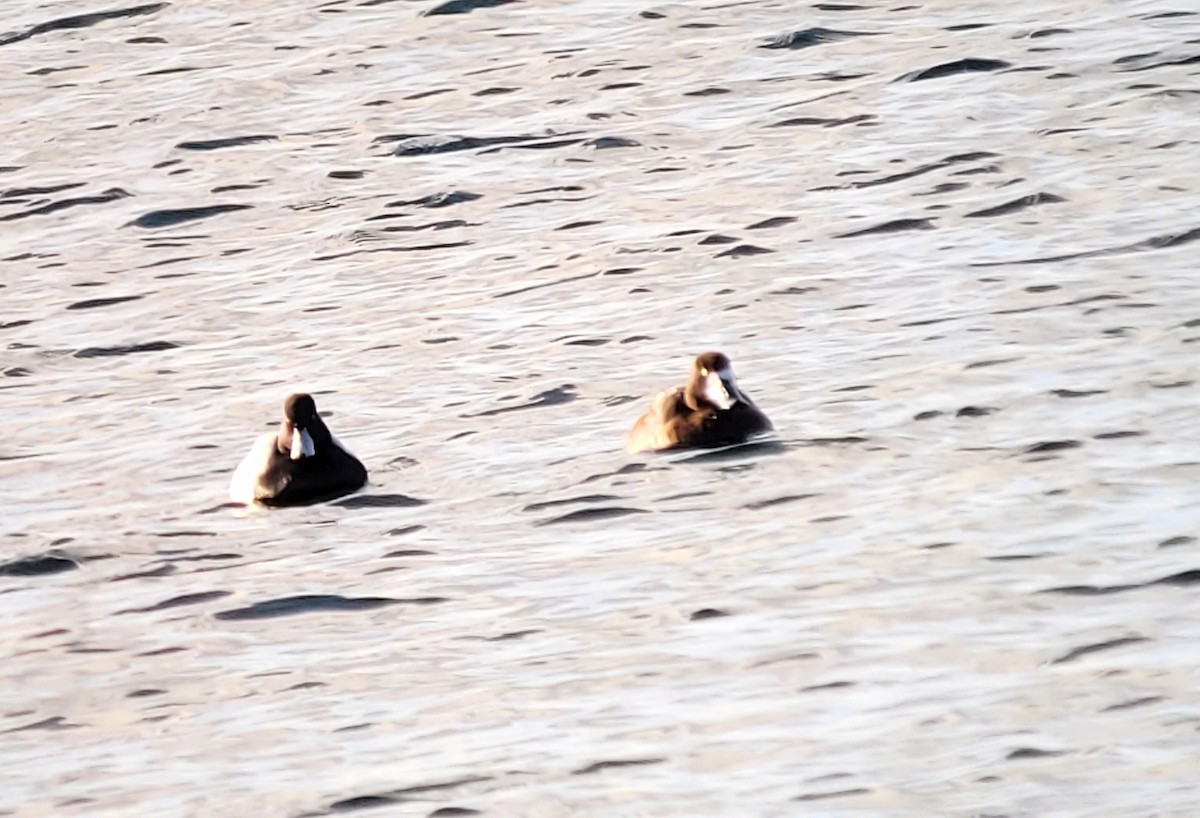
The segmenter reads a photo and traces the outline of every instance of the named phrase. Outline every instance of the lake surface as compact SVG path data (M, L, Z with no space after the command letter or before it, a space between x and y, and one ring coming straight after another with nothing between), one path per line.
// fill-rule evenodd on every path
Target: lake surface
M1200 410L1196 407L1200 335L1200 10L1187 0L1092 2L631 3L618 0L385 0L174 2L8 2L0 42L0 345L0 493L4 507L0 561L0 815L35 816L788 816L1193 818L1200 809ZM372 471L365 491L334 504L268 512L225 503L231 470L292 390L311 390L334 432ZM720 348L778 430L773 440L721 452L629 457L622 437L657 391L682 381L695 353Z

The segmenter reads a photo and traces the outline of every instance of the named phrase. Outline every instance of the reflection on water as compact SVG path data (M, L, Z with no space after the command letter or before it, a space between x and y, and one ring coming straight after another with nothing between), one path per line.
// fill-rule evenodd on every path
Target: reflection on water
M1196 365L1200 304L1190 254L1200 236L1195 125L1200 15L1183 4L769 3L642 5L596 0L547 4L494 0L95 5L89 1L13 7L2 36L5 152L0 162L0 403L5 552L0 558L4 643L0 814L475 815L1147 815L1194 815L1197 480ZM365 491L336 503L270 512L225 503L230 472L288 392L310 391L372 476ZM773 438L725 450L628 457L622 443L635 415L699 350L730 353L743 384L779 429Z

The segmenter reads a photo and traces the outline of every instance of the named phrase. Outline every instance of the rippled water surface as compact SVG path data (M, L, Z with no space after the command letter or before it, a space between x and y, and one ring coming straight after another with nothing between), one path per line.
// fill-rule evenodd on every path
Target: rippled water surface
M0 584L0 815L509 816L1195 816L1200 808L1200 537L1197 354L1200 350L1200 10L1187 0L639 3L616 0L229 0L213 3L62 0L6 4L0 47L0 345L0 493L4 505ZM231 469L293 389L312 390L335 432L372 470L366 491L333 504L266 513L224 503ZM657 390L682 381L693 354L718 347L779 430L775 440L723 452L629 457L623 433Z

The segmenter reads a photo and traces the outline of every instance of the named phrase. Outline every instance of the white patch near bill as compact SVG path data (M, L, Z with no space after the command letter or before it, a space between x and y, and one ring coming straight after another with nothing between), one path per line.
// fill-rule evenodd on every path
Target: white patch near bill
M275 449L277 434L273 432L260 435L233 474L230 485L229 493L231 501L248 505L255 503L259 499L257 491L260 476L265 470Z
M726 369L719 371L713 371L708 374L705 380L704 394L710 402L722 410L728 410L736 400L737 393L736 382L731 370Z
M299 460L303 457L313 456L315 453L315 447L311 436L307 430L294 430L292 438L291 459L295 460Z
M726 385L727 390L731 398L735 402L746 402L746 398L741 392L733 372L731 368L726 368L718 372L718 373Z

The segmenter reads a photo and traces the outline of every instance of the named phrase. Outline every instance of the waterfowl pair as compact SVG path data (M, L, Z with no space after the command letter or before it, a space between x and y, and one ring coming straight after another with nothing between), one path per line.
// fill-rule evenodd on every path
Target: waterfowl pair
M628 452L660 451L679 448L711 448L742 443L752 435L772 430L772 424L766 416L738 386L729 358L721 352L705 352L693 361L689 383L659 393L648 411L637 420L628 435L626 447Z
M318 413L312 396L300 393L289 396L284 403L283 416L278 432L261 435L235 472L230 485L231 500L244 504L258 503L274 506L303 505L333 499L361 488L367 481L366 467L336 440ZM659 393L648 411L637 420L627 438L627 450L632 453L683 448L711 448L741 443L751 436L774 428L768 418L738 386L728 357L718 352L707 352L694 359L689 383Z
M275 506L304 505L333 499L361 488L367 482L367 471L363 464L343 447L332 434L317 411L314 399L308 394L299 393L288 396L283 405L283 417L278 431L260 436L234 473L230 486L230 497L234 502Z

